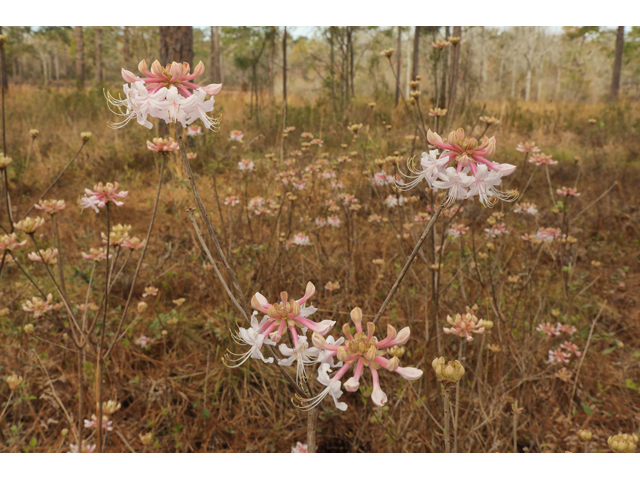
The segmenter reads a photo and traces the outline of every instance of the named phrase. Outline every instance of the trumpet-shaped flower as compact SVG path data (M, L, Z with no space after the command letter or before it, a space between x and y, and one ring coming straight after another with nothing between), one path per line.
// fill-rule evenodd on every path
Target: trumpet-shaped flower
M387 328L387 337L380 342L374 335L375 331L375 324L367 323L367 333L362 330L362 311L359 307L351 311L351 318L356 327L356 334L352 335L348 324L343 325L343 332L346 338L343 346L336 342L331 344L318 333L313 333L312 340L314 346L326 353L322 357L325 362L329 357L335 357L343 363L332 378L328 376L329 364L325 363L320 366L318 380L327 387L318 395L309 399L297 398L299 408L307 410L316 406L328 395L332 396L337 408L346 411L347 405L336 400L342 395L340 379L355 365L354 375L344 383L345 390L352 392L357 391L364 368L368 367L371 373L373 385L373 389L371 398L376 405L383 406L387 401L387 397L380 387L378 371L381 368L396 372L408 380L415 380L421 377L423 372L417 368L409 367L400 367L398 357L386 358L383 350L404 344L408 341L410 334L410 327L405 327L399 333L391 324Z
M38 252L29 252L28 257L31 261L38 262L43 262L49 265L57 264L57 259L58 251L57 247L52 249L50 247L49 249L41 250Z
M470 308L465 314L456 314L454 319L448 315L447 317L447 321L451 326L450 328L444 327L443 328L444 333L455 335L466 338L467 342L473 342L473 338L470 333L481 334L485 332L484 322L482 319L478 320L476 316L472 312Z
M54 215L60 211L66 208L66 204L64 200L40 200L39 203L34 205L35 209L42 210L51 215Z
M150 141L146 141L147 148L152 151L167 153L166 152L174 151L179 149L178 143L172 138L165 138L157 137Z
M523 153L527 152L534 153L540 153L540 149L536 146L535 142L531 141L528 141L517 145L516 150Z
M22 246L26 245L27 241L25 240L21 242L18 241L18 236L14 233L10 233L12 234L7 234L0 236L0 251L11 251L16 250Z
M85 189L85 197L81 199L80 206L82 209L90 207L98 214L100 208L104 208L108 202L112 202L117 206L122 206L124 203L116 199L120 198L124 198L128 195L128 191L123 191L117 192L118 186L117 182L112 183L108 182L106 185L100 182L96 185L95 185L93 190Z
M54 305L52 305L53 298L53 294L48 294L45 301L44 299L38 297L34 297L30 300L26 300L24 304L22 305L22 309L27 312L33 313L33 317L36 319L38 318L50 310L54 309Z

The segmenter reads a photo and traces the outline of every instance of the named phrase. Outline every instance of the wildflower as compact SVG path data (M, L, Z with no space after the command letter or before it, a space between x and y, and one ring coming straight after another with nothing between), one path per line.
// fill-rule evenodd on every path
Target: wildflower
M295 360L296 362L296 380L299 385L302 379L307 380L307 378L305 366L313 365L317 362L317 358L320 353L320 349L313 347L309 347L307 338L303 336L298 338L298 346L291 348L284 344L279 344L279 349L284 358L279 360L277 364L284 366L291 366Z
M7 234L0 236L0 251L13 251L27 244L27 239L20 243L16 234L12 232L11 234Z
M473 338L470 333L482 334L485 330L483 320L478 320L476 316L472 313L471 309L467 308L467 312L464 314L455 314L455 321L451 316L447 315L447 321L451 326L450 328L444 327L443 331L448 334L456 335L461 337L465 337L468 342L473 342Z
M103 408L103 412L107 414L108 415L112 415L118 410L121 408L121 403L118 402L114 400L108 400L110 401L103 402L102 406Z
M389 49L382 50L380 54L390 59L394 52L394 50L393 48L389 48Z
M84 428L96 428L98 424L96 415L94 413L91 417L91 420L87 419L84 420ZM106 415L103 415L102 424L102 428L108 431L113 431L113 421L110 421Z
M619 435L612 436L608 438L608 445L614 452L619 453L632 453L636 450L638 442L638 436L635 434L617 434Z
M557 330L558 334L562 333L566 333L570 335L574 334L577 330L575 327L568 324L565 324L557 323L556 328L556 332Z
M373 223L379 223L382 221L382 217L380 215L376 214L373 214L368 217L368 222Z
M547 323L540 324L536 329L537 331L545 334L550 337L559 335L559 333L557 327L556 327L551 324L547 322Z
M234 195L229 196L225 197L224 204L233 207L239 204L240 202L240 200Z
M445 357L440 357L433 360L432 366L436 374L437 379L445 385L458 382L465 373L465 369L458 360L453 360L446 363Z
M94 452L96 448L96 444L89 444L84 440L83 440L80 447L78 445L74 444L70 444L70 453L92 453Z
M111 228L111 231L109 237L109 244L113 246L122 246L127 241L131 239L129 233L133 227L130 225L117 224ZM105 245L107 242L107 235L103 232L101 232L102 241Z
M451 44L450 43L450 42L446 40L438 40L440 41L432 42L432 47L436 49L441 51L442 50Z
M516 213L526 213L533 216L537 215L538 211L537 206L533 203L527 202L523 202L515 206L513 211Z
M362 129L363 125L364 124L353 124L347 127L349 131L350 131L355 135L357 135L360 129Z
M327 225L327 221L323 218L318 217L318 218L315 219L315 224L319 227L323 227Z
M98 248L90 248L90 253L81 252L82 257L87 260L92 260L96 262L101 261L106 259L106 253L105 248L102 247ZM110 259L113 255L108 255Z
M241 344L250 345L251 349L243 354L234 354L228 351L225 360L236 364L227 366L236 367L242 364L249 358L260 358L266 363L274 362L272 358L265 359L260 351L263 344L274 345L282 338L285 328L289 328L293 339L294 350L299 350L303 343L297 333L296 326L326 334L336 322L328 320L317 323L306 318L318 310L313 306L303 307L306 301L315 294L315 287L310 281L306 288L304 296L297 301L289 300L287 292L281 292L281 303L269 304L264 296L257 292L250 302L253 308L265 314L262 320L259 324L254 312L249 329L239 328L239 333L235 337L236 342Z
M145 293L141 296L145 297L150 296L157 296L158 292L158 290L156 287L150 286L149 287L145 287Z
M559 348L555 350L548 350L548 359L549 363L554 364L565 363L569 363L570 354L563 351L563 350Z
M45 300L38 297L34 297L30 300L26 300L22 307L23 311L29 312L33 313L33 317L36 319L43 315L45 313L55 308L51 303L53 300L53 296L50 292L47 296Z
M487 237L494 238L498 237L500 235L508 233L506 229L505 223L501 223L499 224L494 225L487 229L485 229L486 234L487 232Z
M242 131L236 130L232 130L230 134L230 139L231 141L242 142L243 140L244 135Z
M39 203L34 205L35 209L42 210L51 215L54 215L60 211L66 208L66 204L64 200L40 200Z
M541 227L535 235L535 238L543 242L551 242L561 236L561 230L557 228L549 228Z
M3 153L0 153L0 170L5 170L12 162L12 158L4 155Z
M194 125L187 127L187 136L199 136L203 134L201 126L192 126Z
M461 224L453 224L447 231L448 235L456 239L457 239L462 235L466 234L466 233L469 229L470 228Z
M120 245L123 249L124 248L131 250L137 250L142 249L145 245L145 241L141 240L137 237L135 237L129 238L127 234L127 238L122 241Z
M345 391L354 392L358 390L363 369L368 366L372 376L373 390L371 397L375 405L384 406L387 402L387 396L380 387L378 371L381 367L399 374L408 380L418 380L424 372L416 368L410 367L400 367L398 358L394 356L390 359L383 357L387 353L378 351L399 345L404 345L410 338L410 327L405 327L399 332L389 324L387 328L387 337L379 342L375 336L375 324L368 322L366 334L362 329L362 310L356 307L351 313L351 318L356 327L356 334L352 335L348 324L343 325L342 329L346 339L343 346L329 344L320 334L314 333L312 337L313 344L321 350L325 351L325 357L337 357L343 364L331 379L328 374L330 365L325 363L320 366L318 378L319 382L327 387L318 395L310 399L302 399L297 397L300 409L307 410L319 404L327 395L331 395L337 408L343 411L347 409L347 405L337 400L342 395L340 379L355 365L354 375L344 383Z
M298 441L295 446L291 448L291 453L308 453L308 448L307 444L303 444L302 442Z
M333 291L337 290L341 288L340 283L338 282L329 281L325 286L324 288L329 291Z
M148 446L152 444L153 440L153 432L149 432L145 434L140 434L139 437L143 445Z
M340 218L336 216L331 216L327 218L327 223L332 227L336 228L340 226L341 222Z
M116 200L119 198L124 198L128 195L127 191L115 192L118 188L118 182L110 183L110 182L105 185L100 181L98 184L94 186L94 190L85 189L85 197L81 199L80 206L83 209L89 207L98 213L100 208L104 208L108 202L112 202L117 206L122 206L123 202Z
M559 162L552 160L552 155L547 155L543 153L538 153L534 155L529 159L529 162L535 164L536 166L549 165L555 165Z
M338 157L337 161L339 162L337 163L347 163L351 162L351 158L347 156L340 156L342 157Z
M180 298L176 300L171 301L175 304L175 305L179 307L183 305L186 300L185 298Z
M540 153L540 149L536 146L535 142L531 141L526 141L528 142L521 143L517 145L516 150L523 153L527 152L534 153Z
M145 77L139 77L129 71L122 69L122 77L131 85L123 84L124 99L113 97L110 93L106 93L108 105L113 113L124 118L121 122L109 125L113 128L118 128L124 126L135 117L139 124L152 129L152 124L146 119L149 115L163 120L167 123L180 122L184 128L193 123L198 119L202 120L206 128L211 129L218 124L206 114L212 111L214 103L213 95L217 94L222 89L222 84L212 84L205 86L200 86L191 81L204 73L205 66L201 61L191 74L189 64L175 62L163 68L156 59L149 72L145 59L139 63L138 68ZM205 100L207 96L211 96L210 100Z
M255 170L254 166L255 168L254 162L248 159L244 159L239 162L238 163L238 169L241 171L253 171Z
M389 195L384 201L385 205L389 208L393 208L400 205L401 207L404 203L405 199L403 196L399 195L398 196L394 195Z
M147 140L146 144L148 149L152 151L161 152L166 153L180 149L178 143L172 138L165 138L155 137L152 142Z
M133 342L137 345L142 348L144 348L148 346L151 341L151 339L143 335L140 336Z
M139 302L137 306L137 310L138 314L142 314L147 309L148 305L146 302L142 301L140 302Z
M582 440L587 441L591 440L592 436L593 435L591 431L583 429L582 429L578 431L578 435Z
M314 145L320 147L324 146L323 145L323 140L319 139L313 139L312 141L311 139L310 145Z
M31 335L33 334L35 329L33 325L34 324L26 324L23 328L24 333L27 335Z
M556 193L561 196L566 197L570 196L577 197L581 195L582 194L578 193L576 188L572 188L564 186L560 188L562 189L558 189L557 188Z
M40 217L33 218L31 217L27 217L17 222L19 223L14 223L14 228L18 230L22 231L28 234L33 234L36 230L38 228L44 224L44 219Z
M372 182L373 185L381 186L394 184L395 180L393 176L392 175L388 175L385 171L380 171L382 172L376 172L373 177Z
M29 252L28 257L31 261L38 262L43 262L43 259L45 264L50 265L57 264L57 259L58 251L57 247L52 249L51 248L43 250L39 252Z
M314 137L315 136L311 133L307 132L303 132L301 135L301 138L306 138L313 139Z
M581 357L581 353L578 349L577 345L567 341L566 341L561 344L560 343L560 348L565 350L569 352L577 357Z
M441 117L446 116L447 112L447 109L437 108L433 108L429 110L428 116L433 117Z
M500 120L494 117L490 116L482 116L478 118L480 121L489 126L492 125L496 125L500 123Z
M6 378L6 381L11 391L15 391L23 382L23 377L15 374L12 374Z
M569 381L571 376L568 370L564 367L562 367L556 372L555 377L562 381L566 383L567 382Z
M306 246L311 245L311 242L309 237L303 233L299 233L295 235L294 236L292 242L294 244L298 246Z

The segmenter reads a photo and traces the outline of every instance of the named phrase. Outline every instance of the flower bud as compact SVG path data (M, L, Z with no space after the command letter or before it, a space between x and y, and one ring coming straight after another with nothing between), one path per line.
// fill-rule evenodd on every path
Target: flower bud
M153 432L149 432L145 434L140 434L139 437L143 445L148 446L152 444L153 442Z
M10 157L5 156L4 154L0 153L0 170L2 170L6 169L7 166L12 163L12 158Z
M80 135L83 142L83 143L87 143L92 137L92 133L90 132L81 132L81 134Z
M386 369L393 372L394 371L399 367L399 362L400 364L398 357L396 357L394 356L388 363L386 367Z
M24 334L31 335L34 333L34 328L33 324L28 324L23 327Z
M318 333L314 332L312 336L312 342L315 347L320 349L323 350L327 349L328 345L328 344L324 338L320 335Z
M337 357L340 361L345 362L347 361L348 355L345 347L343 346L342 346L338 348L337 353Z
M372 344L364 354L365 359L369 361L369 362L373 362L375 359L377 355L377 348L373 345Z
M362 314L362 310L358 307L357 307L352 310L350 315L352 320L357 326L361 324L363 316Z
M11 311L7 308L2 308L4 309L0 309L0 317L7 316L10 312Z
M33 139L37 138L39 134L39 130L35 129L31 129L29 132L29 133Z
M582 440L587 441L591 440L592 436L593 435L591 431L587 430L579 430L578 433L579 436Z
M455 360L451 361L445 364L444 356L436 359L431 363L438 379L439 380L444 383L457 383L465 373L464 368L459 361Z
M161 334L164 338L165 337L168 335L168 331L166 330L162 330Z
M108 415L112 415L118 410L121 408L121 403L118 402L113 400L110 400L106 402L103 402L103 410L104 414Z
M65 437L68 435L69 431L69 430L65 428L61 430L61 434L64 438Z
M6 381L11 391L15 390L21 385L23 381L23 377L13 374L6 378Z
M494 324L492 321L486 320L482 320L485 330L490 330L493 328Z
M637 444L634 440L633 436L628 434L619 434L614 436L609 437L608 442L609 447L616 453L631 453L635 452Z
M388 349L388 353L393 356L400 358L402 358L406 351L405 347L399 346L394 346Z
M140 301L137 306L137 310L138 314L142 314L147 308L148 306L146 302Z

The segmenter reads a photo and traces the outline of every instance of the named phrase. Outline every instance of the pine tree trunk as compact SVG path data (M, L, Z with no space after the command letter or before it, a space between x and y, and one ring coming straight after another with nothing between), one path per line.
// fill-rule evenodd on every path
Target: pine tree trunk
M399 25L397 28L398 30L396 54L397 56L396 81L395 102L395 106L398 106L401 92L400 87L401 66L402 48L401 50L402 44L402 35L401 28Z
M441 108L446 108L447 102L447 78L450 74L449 69L449 57L452 53L449 50L444 56L443 61L442 76L441 81L440 98L436 100L437 106ZM445 39L449 39L450 33L449 26L445 26Z
M60 78L60 70L59 55L58 40L56 37L54 44L54 58L56 77L56 82L59 82Z
M282 44L283 66L282 70L283 80L283 94L284 116L285 127L286 126L287 106L287 30L285 25L284 30Z
M130 36L130 27L125 26L123 34L123 50L124 62L127 68L131 68L130 63L132 55L130 41L131 43Z
M348 40L350 65L349 64L350 74L350 88L351 96L355 97L355 84L354 79L355 79L354 56L353 27L349 27L349 36Z
M193 26L159 26L160 34L160 62L163 66L175 62L187 62L193 67Z
M101 83L103 79L102 60L102 41L101 34L102 32L100 27L95 27L95 79L97 83Z
M449 109L453 109L455 104L457 93L458 74L461 43L459 42L452 46L451 73L450 90L449 101L447 107ZM461 38L461 26L454 26L453 31L453 37L457 37Z
M624 26L619 26L617 31L615 55L610 95L610 100L615 101L618 97L620 88L621 78L622 59L624 43Z
M420 35L420 31L421 27L415 25L413 52L412 69L411 80L416 80L418 75L419 67L419 55Z
M5 92L8 90L8 81L6 65L6 61L4 43L0 47L0 71L2 86ZM0 34L2 34L2 27L0 27Z
M272 25L270 35L270 48L268 66L268 94L270 97L274 97L275 79L275 68L274 70L276 47L276 35L277 31L275 26Z
M83 26L75 26L76 40L76 72L77 86L79 89L83 87L85 78L84 75L84 55L83 32Z
M221 72L220 58L219 39L219 26L211 27L210 35L211 34L210 54L211 76L211 83L222 83Z

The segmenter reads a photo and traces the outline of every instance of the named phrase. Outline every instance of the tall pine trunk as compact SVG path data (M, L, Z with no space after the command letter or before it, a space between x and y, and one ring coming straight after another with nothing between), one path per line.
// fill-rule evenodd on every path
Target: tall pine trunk
M130 27L125 26L123 34L123 50L124 62L127 68L131 68L130 62L132 57L131 45L130 32Z
M283 124L286 128L287 104L287 30L285 25L284 30L282 44L283 66L282 70L283 80L283 106L284 110L283 117Z
M411 80L416 80L418 75L419 67L419 56L420 36L420 32L421 26L415 26L414 41L413 50L412 69Z
M85 78L84 73L84 54L83 31L83 26L75 26L76 40L76 74L77 86L79 89L83 87Z
M190 64L193 70L193 26L159 26L160 34L160 61L164 66L173 62L186 62Z
M103 79L102 56L102 32L100 27L95 27L95 79L97 83L101 83Z
M401 28L402 27L398 26L397 46L396 51L397 58L396 77L395 106L399 105L399 101L401 92L400 87L401 66L402 48L401 50L402 44L402 35Z
M624 26L619 26L617 31L615 55L610 95L610 100L615 101L618 97L620 88L621 78L622 59L624 43Z
M447 109L454 109L457 93L459 62L461 43L459 42L452 46L450 91ZM457 37L461 39L461 26L454 26L453 31L453 37Z
M219 34L219 26L214 26L216 27L211 27L210 59L211 75L211 83L222 83L222 79L220 59Z

